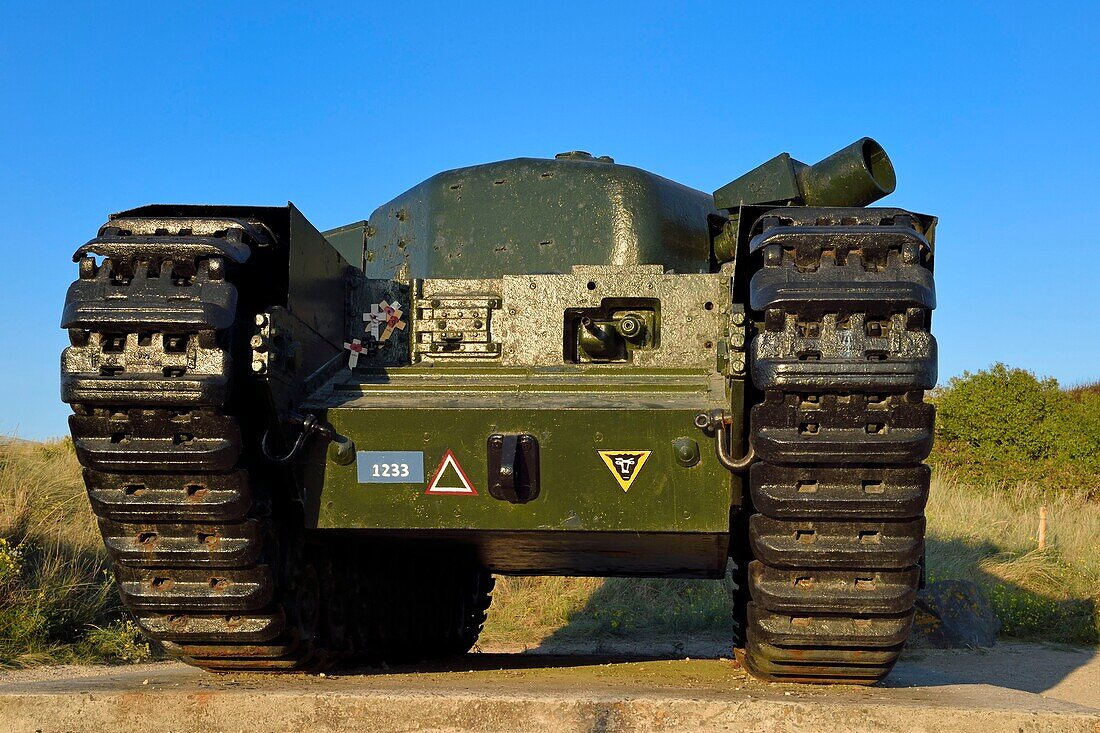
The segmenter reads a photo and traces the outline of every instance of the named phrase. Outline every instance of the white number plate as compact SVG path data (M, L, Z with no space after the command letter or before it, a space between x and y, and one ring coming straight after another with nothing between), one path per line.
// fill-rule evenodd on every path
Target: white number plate
M423 453L419 451L358 451L357 456L357 474L359 483L388 483L419 484L424 482Z

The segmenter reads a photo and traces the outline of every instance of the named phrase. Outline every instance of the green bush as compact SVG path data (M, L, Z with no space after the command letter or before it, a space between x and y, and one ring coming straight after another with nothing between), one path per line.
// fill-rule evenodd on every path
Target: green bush
M152 651L150 645L137 625L132 621L127 619L114 622L107 626L90 628L81 644L82 659L128 663L144 662L152 659Z
M1055 379L1038 380L1032 373L1019 369L1010 369L999 362L988 370L973 374L966 372L960 377L953 378L936 401L938 412L938 434L942 439L960 441L990 456L1027 460L1051 457L1056 440L1054 424L1065 400Z
M1038 378L1030 372L999 363L976 373L965 372L932 395L937 408L936 432L937 440L933 461L951 466L968 479L998 483L1030 481L1048 489L1074 489L1100 495L1100 401L1097 390L1079 388L1066 392L1054 378Z

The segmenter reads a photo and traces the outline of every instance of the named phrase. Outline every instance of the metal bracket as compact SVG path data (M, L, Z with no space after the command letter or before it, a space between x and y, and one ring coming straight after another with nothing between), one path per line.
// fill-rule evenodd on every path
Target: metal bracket
M748 441L746 453L739 458L734 458L730 453L730 428L733 418L726 410L718 408L708 413L699 413L694 420L696 427L707 432L713 432L715 436L715 452L719 463L732 472L741 473L745 471L755 459L755 454L751 441Z
M526 503L538 497L540 492L539 449L537 439L530 434L492 434L487 441L488 469L490 494L495 498L513 503Z
M287 422L300 425L300 430L288 452L282 456L275 455L269 444L271 430L265 431L261 443L261 450L266 458L277 465L284 465L292 461L301 451L310 437L316 434L330 442L329 456L332 461L341 465L347 465L354 461L355 455L354 443L349 439L339 434L330 426L321 422L316 416L310 414L304 415L290 413Z

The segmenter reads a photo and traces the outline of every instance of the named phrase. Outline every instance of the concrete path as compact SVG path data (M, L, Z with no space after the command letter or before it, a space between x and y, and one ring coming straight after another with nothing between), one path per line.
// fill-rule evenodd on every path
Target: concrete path
M481 652L446 667L422 667L325 676L209 675L176 663L115 667L64 667L0 673L0 733L160 733L290 733L429 730L438 731L647 731L862 732L996 733L1000 731L1066 731L1100 733L1100 656L1093 650L1012 644L988 652L920 651L910 653L882 687L768 685L749 678L731 659L659 659L663 646L651 644L646 660L620 657L623 650L605 649L597 655ZM707 653L701 646L687 653Z

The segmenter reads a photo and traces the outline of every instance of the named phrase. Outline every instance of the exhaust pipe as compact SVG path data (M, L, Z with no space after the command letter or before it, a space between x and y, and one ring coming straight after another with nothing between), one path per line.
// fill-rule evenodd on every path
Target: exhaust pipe
M840 150L814 165L808 166L792 159L803 203L808 206L832 206L863 207L893 192L896 187L896 176L891 162L882 147L873 139L865 137Z
M734 209L744 205L796 205L842 207L859 207L866 206L893 192L896 187L896 177L892 163L882 147L873 139L864 137L813 165L807 165L783 153L714 192L715 206L720 209Z

